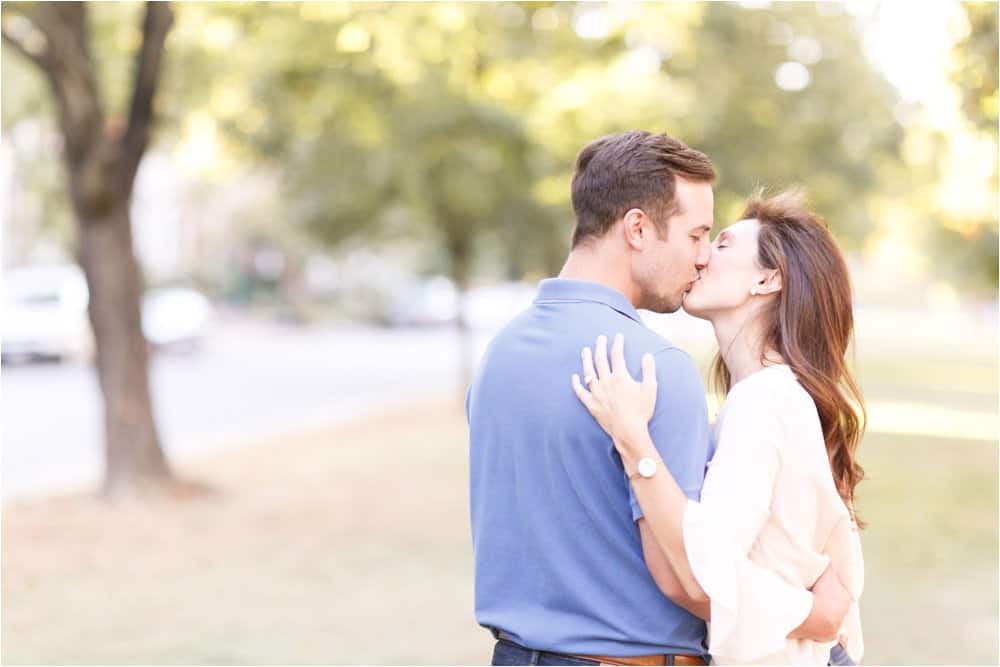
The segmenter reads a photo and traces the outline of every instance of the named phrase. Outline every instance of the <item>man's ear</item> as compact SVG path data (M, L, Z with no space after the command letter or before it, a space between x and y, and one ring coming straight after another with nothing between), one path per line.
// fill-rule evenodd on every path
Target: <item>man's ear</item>
M783 286L780 273L776 270L769 270L767 274L755 284L756 292L759 295L765 295L780 292Z
M645 241L650 233L650 221L645 212L637 208L632 208L627 211L623 218L623 232L626 243L634 250L639 251L643 249Z

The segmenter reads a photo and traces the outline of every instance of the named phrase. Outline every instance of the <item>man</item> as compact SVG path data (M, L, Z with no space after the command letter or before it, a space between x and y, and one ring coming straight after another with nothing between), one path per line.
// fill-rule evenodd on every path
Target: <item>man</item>
M471 513L475 564L477 621L498 637L492 664L704 664L707 605L688 599L647 528L613 444L577 400L566 378L581 366L580 351L599 336L621 332L629 342L627 365L636 376L643 353L654 354L661 393L649 428L663 460L687 496L697 500L711 453L704 390L698 371L688 355L642 325L636 309L676 312L710 256L714 170L706 156L671 137L635 131L593 141L579 154L571 191L576 220L571 253L558 279L542 281L534 305L502 330L488 348L467 399L470 434ZM793 635L818 640L831 638L847 610L844 594L833 576L825 575L810 594L761 569L755 587L763 599L783 595L809 596L813 611Z

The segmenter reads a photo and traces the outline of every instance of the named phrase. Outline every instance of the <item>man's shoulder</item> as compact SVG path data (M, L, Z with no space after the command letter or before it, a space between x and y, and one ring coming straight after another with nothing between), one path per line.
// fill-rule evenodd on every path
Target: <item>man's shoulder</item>
M623 330L610 333L609 342L615 333L620 333L624 336L626 353L630 352L640 356L647 353L654 355L658 365L662 363L670 365L694 366L694 362L688 353L682 348L652 329L643 324L632 321L628 321Z
M610 341L617 334L621 333L625 337L626 353L630 347L636 352L657 354L662 351L669 349L679 349L668 339L642 322L623 316L619 315L602 322L594 322L595 326L604 329L608 329L607 334Z
M701 375L695 362L688 352L660 334L642 324L630 320L623 328L608 333L609 346L615 334L620 333L624 336L625 352L629 367L639 367L642 356L648 353L653 355L656 365L658 382L663 386L671 386L673 391L689 391L697 395L703 395L704 387Z
M666 405L691 400L704 401L705 391L704 382L700 371L696 363L689 353L656 333L651 331L652 335L633 349L638 358L647 353L652 354L655 361L657 382L660 387L663 400L657 402ZM626 351L628 348L628 340L626 336ZM642 349L645 342L646 348Z
M527 336L534 338L543 329L552 344L593 345L599 335L604 335L611 342L616 334L623 334L625 341L625 352L629 362L638 361L643 354L649 353L655 356L658 364L662 363L671 367L681 366L694 368L694 363L687 352L659 333L642 322L615 311L604 304L578 304L593 307L587 313L574 313L574 317L563 320L554 326L551 320L543 322L536 318L535 308L528 308L499 329L492 338L489 346L496 351L505 351Z

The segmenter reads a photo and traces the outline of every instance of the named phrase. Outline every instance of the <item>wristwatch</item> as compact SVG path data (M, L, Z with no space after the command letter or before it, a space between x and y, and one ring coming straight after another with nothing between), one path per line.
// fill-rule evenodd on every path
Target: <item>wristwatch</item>
M629 476L629 480L633 480L638 477L649 478L653 477L657 471L658 466L655 459L646 457L648 458L642 458L638 463L637 470L638 471Z

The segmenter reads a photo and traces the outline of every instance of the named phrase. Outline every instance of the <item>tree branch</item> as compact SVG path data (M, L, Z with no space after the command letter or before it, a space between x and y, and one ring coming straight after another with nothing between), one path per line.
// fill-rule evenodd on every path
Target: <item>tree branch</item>
M153 119L153 99L159 83L166 38L173 21L173 14L168 2L151 2L146 3L146 11L143 23L143 42L137 57L134 85L127 127L122 139L122 155L120 175L124 191L130 191L142 156L148 146Z
M81 2L32 2L28 3L16 3L18 15L31 23L44 37L46 45L43 58L37 57L32 61L43 71L51 86L58 110L60 127L64 136L66 155L70 164L82 164L101 137L103 118L90 52L86 21L87 9ZM17 47L26 47L23 41L15 44L17 34L10 34L9 25L4 27L4 38Z

